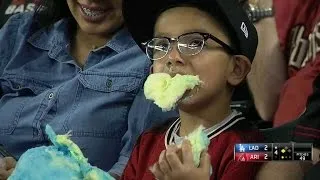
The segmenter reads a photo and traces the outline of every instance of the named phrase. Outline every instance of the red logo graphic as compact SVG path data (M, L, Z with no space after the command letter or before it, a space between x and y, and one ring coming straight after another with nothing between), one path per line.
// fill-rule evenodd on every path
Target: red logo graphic
M20 5L25 3L25 0L12 0L12 4L16 5Z

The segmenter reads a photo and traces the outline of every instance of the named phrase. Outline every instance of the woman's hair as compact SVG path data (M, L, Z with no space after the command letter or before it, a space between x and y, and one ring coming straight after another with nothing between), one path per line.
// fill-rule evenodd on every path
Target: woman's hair
M63 18L67 18L72 17L72 16L67 3L67 0L41 0L37 6L36 11L34 15L34 18L39 26L40 26L40 28L49 26L53 24L57 21Z

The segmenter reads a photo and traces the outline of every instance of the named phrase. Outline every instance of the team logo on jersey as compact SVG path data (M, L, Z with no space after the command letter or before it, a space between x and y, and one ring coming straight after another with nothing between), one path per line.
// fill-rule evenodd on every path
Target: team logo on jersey
M248 30L246 24L243 22L242 21L241 27L240 27L246 38L248 38Z
M298 26L293 29L292 29L290 37L291 37L290 45L290 53L289 66L292 66L299 69L304 67L309 62L315 60L316 56L317 53L320 52L320 21L314 28L313 33L309 34L308 39L303 38L305 31L305 27L303 26Z

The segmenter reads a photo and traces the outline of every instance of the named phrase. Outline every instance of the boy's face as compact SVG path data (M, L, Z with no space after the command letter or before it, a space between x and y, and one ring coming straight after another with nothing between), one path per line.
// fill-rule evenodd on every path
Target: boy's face
M231 96L230 90L228 87L230 77L233 73L234 69L233 57L226 52L219 44L210 39L207 39L201 52L195 55L187 55L180 53L177 47L177 42L173 42L170 44L172 48L164 58L154 61L153 68L154 73L164 72L172 75L179 74L199 75L202 85L187 94L189 98L185 98L180 105L202 105L206 106L214 99L222 97ZM176 7L165 11L158 17L154 31L154 37L164 37L175 38L183 34L191 32L197 32L210 33L230 46L230 41L227 36L223 31L221 25L205 12L193 7Z

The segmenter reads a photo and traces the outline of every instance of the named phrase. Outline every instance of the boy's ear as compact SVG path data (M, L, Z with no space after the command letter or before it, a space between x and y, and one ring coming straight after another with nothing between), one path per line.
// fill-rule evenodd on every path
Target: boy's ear
M240 83L244 81L251 68L251 64L250 60L246 57L242 55L234 55L232 61L232 66L233 64L230 75L229 73L228 81L230 85L235 86L239 85Z

